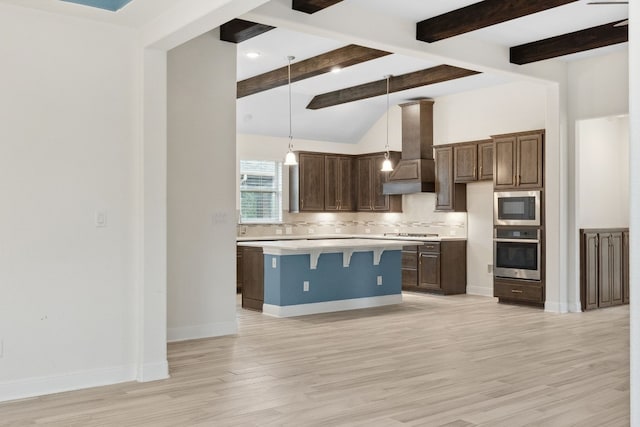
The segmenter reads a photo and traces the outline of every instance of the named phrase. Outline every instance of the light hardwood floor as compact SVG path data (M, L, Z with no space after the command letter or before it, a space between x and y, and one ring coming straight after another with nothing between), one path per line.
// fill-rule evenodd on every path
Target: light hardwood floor
M625 306L567 315L548 314L538 309L498 304L493 299L463 295L443 297L407 293L403 305L287 319L272 318L239 309L239 334L235 336L169 344L170 380L147 383L129 383L0 404L0 425L95 426L308 426L520 426L629 426L629 309Z

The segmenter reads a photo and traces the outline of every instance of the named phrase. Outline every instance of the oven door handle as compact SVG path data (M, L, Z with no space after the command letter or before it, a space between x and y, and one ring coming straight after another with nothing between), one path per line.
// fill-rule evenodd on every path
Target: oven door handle
M494 238L494 242L518 243L532 243L539 244L541 240L535 239L510 239L498 238Z

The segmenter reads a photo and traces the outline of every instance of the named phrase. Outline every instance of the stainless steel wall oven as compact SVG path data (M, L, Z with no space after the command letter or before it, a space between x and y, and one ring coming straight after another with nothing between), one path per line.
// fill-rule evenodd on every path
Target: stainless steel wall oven
M497 277L532 280L541 280L541 241L539 228L500 227L496 227L494 233L494 276Z

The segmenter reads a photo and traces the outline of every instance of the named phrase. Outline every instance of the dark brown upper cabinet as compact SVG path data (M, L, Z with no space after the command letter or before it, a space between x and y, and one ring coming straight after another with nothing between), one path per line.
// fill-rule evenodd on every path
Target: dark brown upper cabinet
M483 142L479 142L478 145L478 180L493 180L493 140L486 140Z
M290 212L311 212L324 211L325 207L325 155L321 153L310 153L300 152L298 155L298 165L288 167L290 176L289 183Z
M493 140L481 140L454 144L454 182L459 183L466 183L481 180L489 180L493 179Z
M355 183L354 174L354 160L351 156L327 155L325 158L325 205L324 207L326 211L353 211L355 207L354 187Z
M466 184L454 183L454 155L453 146L447 146L439 147L434 147L435 167L436 174L435 179L436 201L435 209L438 211L455 211L462 212L466 211Z
M383 183L387 181L389 173L381 171L384 153L377 153L369 155L359 156L356 160L357 192L357 211L382 212L402 212L402 195L383 195ZM400 153L396 152L390 152L390 159L395 166L400 158Z
M543 154L544 130L492 136L494 143L494 189L498 190L509 189L534 189L543 187Z

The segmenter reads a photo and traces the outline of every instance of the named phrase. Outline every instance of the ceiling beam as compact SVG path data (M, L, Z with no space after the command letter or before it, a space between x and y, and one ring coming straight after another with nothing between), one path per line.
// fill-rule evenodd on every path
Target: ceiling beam
M295 82L329 72L335 68L343 68L392 54L388 52L356 45L348 45L341 48L298 62L291 63L291 81ZM288 84L288 76L287 66L237 82L237 98L240 98Z
M389 83L389 92L392 93L460 78L472 75L479 74L479 72L475 71L448 65L439 65L434 67L406 74L391 77ZM386 94L386 79L380 80L315 96L308 105L306 109L319 109L351 102L374 97Z
M240 19L234 19L220 26L220 40L235 43L240 43L246 40L276 28L271 26L252 22Z
M510 48L510 62L516 64L520 65L566 55L625 42L628 42L628 26L615 26L619 21L611 23L537 41L513 47Z
M535 13L573 2L577 0L497 0L485 0L444 14L421 21L417 24L416 39L429 43L448 38Z
M319 11L334 5L342 1L343 0L292 0L292 8L295 10L307 13L312 14Z

